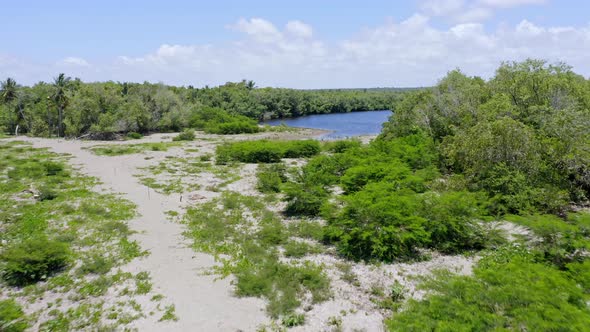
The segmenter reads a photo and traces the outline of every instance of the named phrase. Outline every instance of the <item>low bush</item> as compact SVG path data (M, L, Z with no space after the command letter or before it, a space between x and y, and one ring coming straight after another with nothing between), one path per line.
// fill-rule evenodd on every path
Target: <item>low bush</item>
M194 130L190 129L186 129L173 138L173 141L193 141L195 138L195 134Z
M129 139L139 139L143 138L143 135L139 133L135 132L130 132L128 133L127 133L126 137Z
M284 164L280 163L274 164L259 164L257 172L257 188L260 192L265 193L276 193L280 192L280 187L282 183L286 182L287 179L285 174L286 172L286 168Z
M313 140L297 141L279 141L258 140L254 141L248 141L229 143L217 146L216 151L216 162L219 164L224 164L231 161L237 161L249 163L274 163L278 162L283 158L294 158L309 157L319 153L320 149L319 142Z
M585 331L590 323L590 310L585 302L583 290L563 272L546 265L518 259L510 259L506 262L476 267L473 276L459 276L448 273L440 272L433 278L424 283L421 287L432 293L420 301L410 300L405 309L395 315L385 323L390 331L566 331Z
M262 130L253 120L248 119L247 121L242 120L240 121L234 121L223 123L219 123L209 124L205 127L204 131L207 133L213 134L230 135L235 134L256 133Z
M51 274L59 271L68 265L70 253L68 247L65 243L49 240L44 237L35 237L12 245L6 248L0 255L0 260L2 263L2 276L9 284L20 286L36 282L48 278Z
M341 140L331 141L324 143L323 148L326 151L334 153L343 153L347 151L348 150L357 148L361 147L362 144L360 140L356 139L348 139L346 140Z
M7 332L18 332L25 331L29 325L27 321L26 317L21 307L12 298L7 300L0 300L0 331Z
M316 216L320 214L322 207L327 200L329 195L327 191L322 186L309 183L291 183L286 184L284 188L285 196L285 200L287 204L285 212L288 215L293 215Z

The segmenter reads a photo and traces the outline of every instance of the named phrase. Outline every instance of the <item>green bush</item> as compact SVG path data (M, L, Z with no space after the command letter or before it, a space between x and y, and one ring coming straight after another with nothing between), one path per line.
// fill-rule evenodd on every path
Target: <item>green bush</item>
M317 216L320 212L323 205L327 200L328 196L328 192L321 186L308 183L298 184L300 183L289 183L284 186L285 198L287 204L285 212L288 215L294 215Z
M348 139L346 140L340 140L332 141L324 143L323 147L325 151L336 153L343 153L351 149L360 148L362 144L360 140L356 139Z
M50 187L46 186L40 187L38 199L40 201L52 200L56 198L57 196L57 192Z
M173 141L193 141L195 138L195 134L194 130L190 129L186 129L173 138Z
M260 131L259 126L252 120L248 119L247 121L236 121L221 123L208 124L205 128L205 133L216 134L227 135L249 133L256 133Z
M280 192L280 187L282 183L286 182L287 179L285 174L286 168L284 164L280 163L274 164L267 164L269 165L262 164L258 166L257 174L257 188L260 192L267 193L276 193Z
M410 300L405 308L385 322L390 331L575 331L585 331L590 323L590 311L584 299L583 291L566 273L542 264L518 259L512 259L507 262L484 267L480 266L474 269L474 276L458 276L447 273L439 273L421 287L431 292L421 301Z
M2 276L9 284L20 286L36 282L47 278L52 274L66 267L69 261L70 252L68 247L65 243L49 240L43 237L36 237L19 242L7 247L0 255L0 260L2 263Z
M61 163L49 161L48 162L44 162L43 165L46 171L46 175L49 176L54 176L59 174L64 171L64 165Z
M27 329L29 325L26 319L26 317L21 307L12 299L6 300L0 300L0 331L7 332L19 332L23 331Z
M345 198L345 207L334 217L329 220L325 232L325 239L329 242L335 243L338 250L343 256L356 260L374 260L391 261L412 259L418 257L418 248L426 246L430 243L430 233L426 230L427 220L419 216L420 202L419 198L413 193L399 193L391 192L389 186L385 183L369 184L365 190L355 193Z
M130 132L128 133L127 133L126 137L130 139L139 139L143 138L143 135L139 133L135 132Z
M488 241L497 240L491 237L482 226L481 216L485 214L486 203L487 201L485 195L478 194L465 191L457 192L433 193L424 194L420 199L421 203L421 207L418 212L419 215L427 220L425 227L430 234L430 246L444 253L457 253L467 250L481 249L485 248Z
M216 160L218 164L223 164L232 161L237 161L249 163L274 163L278 162L283 158L293 158L310 157L320 152L319 142L313 140L299 141L279 141L257 140L255 141L248 141L229 143L217 146L216 151L217 156Z

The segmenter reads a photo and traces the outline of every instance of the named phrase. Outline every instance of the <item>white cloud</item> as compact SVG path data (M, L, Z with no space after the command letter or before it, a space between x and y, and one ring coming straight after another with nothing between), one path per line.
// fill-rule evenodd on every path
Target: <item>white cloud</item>
M311 26L300 21L296 20L292 21L289 21L286 26L286 30L291 34L297 37L306 38L311 38L313 33L313 30Z
M538 5L546 3L546 0L479 0L478 3L489 7L500 8L509 8L526 5Z
M526 5L537 5L544 4L547 0L422 0L420 7L425 13L437 17L443 17L452 22L457 23L463 23L482 22L492 17L497 10Z
M544 26L525 20L515 25L501 25L494 29L479 23L461 23L442 28L432 23L427 16L416 14L400 22L388 22L373 28L368 28L347 39L328 43L313 37L312 27L302 22L292 21L281 30L268 21L261 19L240 20L231 27L241 33L241 37L229 44L196 45L164 44L145 55L137 56L124 55L107 63L68 67L36 65L19 60L18 66L11 57L0 57L0 71L15 77L20 82L29 84L41 80L48 80L62 70L72 76L80 76L83 80L160 81L171 84L214 85L246 78L256 81L259 86L278 86L302 88L389 86L421 86L433 84L449 70L459 67L468 74L490 77L502 60L522 60L528 57L567 62L577 71L586 76L590 74L587 57L590 52L590 27Z
M85 59L77 57L67 57L63 59L57 64L68 66L77 66L86 67L90 65Z
M272 23L266 20L259 18L252 18L248 20L241 18L237 23L232 26L235 30L245 33L254 39L261 42L271 42L276 41L282 38L282 34L278 30Z

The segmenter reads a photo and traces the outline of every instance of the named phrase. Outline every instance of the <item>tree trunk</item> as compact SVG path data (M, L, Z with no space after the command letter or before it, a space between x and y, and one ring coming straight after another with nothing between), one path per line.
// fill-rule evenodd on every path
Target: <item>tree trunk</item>
M63 125L62 121L63 113L63 109L64 108L60 107L58 109L58 137L62 137L62 129Z

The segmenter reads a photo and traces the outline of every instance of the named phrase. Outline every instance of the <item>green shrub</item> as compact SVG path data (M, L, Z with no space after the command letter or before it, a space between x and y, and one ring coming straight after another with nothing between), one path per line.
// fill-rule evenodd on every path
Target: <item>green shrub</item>
M210 124L205 127L205 133L216 134L227 135L249 133L256 133L260 131L259 126L252 120L248 119L247 121L235 121L224 123L220 123Z
M39 191L39 195L37 199L40 201L52 200L56 198L57 196L57 192L50 187L48 186L42 186Z
M430 244L430 233L426 230L427 220L419 215L420 201L414 193L400 193L390 192L389 186L385 183L368 184L366 189L353 194L345 199L346 205L337 215L329 220L325 232L325 239L330 242L335 243L340 253L344 256L352 259L392 261L412 259L418 257L418 248L423 247Z
M340 140L332 141L324 143L323 147L325 151L336 153L343 153L351 149L360 148L362 144L360 140L356 139L348 139L346 140Z
M286 327L293 327L303 325L305 322L305 315L303 314L290 314L283 317L282 321L282 325Z
M12 245L6 248L0 255L0 260L2 263L2 276L8 282L13 285L21 286L45 279L52 274L66 267L69 261L69 248L65 243L49 240L43 237L35 237Z
M190 129L186 129L173 138L173 141L193 141L195 138L195 134L194 130Z
M270 164L266 165L262 164L258 166L257 174L257 188L260 192L267 193L275 193L280 192L280 187L282 183L286 182L287 179L285 174L286 168L284 164L280 163Z
M62 163L47 161L49 162L44 162L43 165L46 171L46 175L49 176L54 176L59 174L64 171L64 166Z
M287 204L285 212L289 215L295 215L316 216L320 213L322 206L327 200L328 196L328 192L321 186L308 183L298 184L300 183L289 183L284 186L285 198Z
M229 143L217 146L216 151L217 156L216 160L218 164L224 164L231 161L237 161L249 163L274 163L278 162L283 158L292 158L309 157L320 152L319 142L313 140L299 141L279 141L257 140L255 141L248 141Z
M486 202L486 196L464 191L458 192L432 193L424 194L421 198L421 207L418 212L419 215L427 220L425 227L430 234L430 246L444 253L457 253L465 250L482 249L486 246L486 241L494 240L487 234L481 224L481 217L485 214Z
M128 133L127 133L126 137L130 139L139 139L143 138L143 135L139 133L135 132L130 132Z
M21 307L12 299L6 300L0 300L0 331L7 332L19 332L23 331L27 329L29 325L27 321L26 317Z
M590 323L590 311L585 301L582 289L563 272L542 264L515 259L488 267L478 267L474 269L474 276L459 276L441 272L421 286L431 293L421 301L410 300L406 308L389 319L386 323L390 331L565 331L585 331Z
M311 157L318 154L321 150L319 142L315 140L302 140L300 141L287 141L287 143L282 144L283 149L282 158L294 158Z

